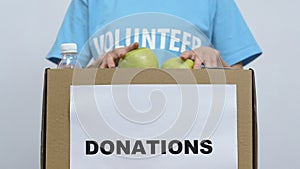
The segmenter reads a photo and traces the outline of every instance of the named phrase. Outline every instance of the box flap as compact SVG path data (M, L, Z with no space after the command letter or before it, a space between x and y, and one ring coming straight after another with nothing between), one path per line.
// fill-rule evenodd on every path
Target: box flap
M257 111L256 94L255 76L254 70L253 69L249 69L252 71L252 96L253 114L253 163L254 169L258 169L258 132Z
M47 116L46 112L47 108L46 109L47 105L47 73L49 69L50 68L46 68L44 74L43 94L42 107L42 111L41 128L41 137L40 154L40 167L41 169L45 169L46 159L46 122Z

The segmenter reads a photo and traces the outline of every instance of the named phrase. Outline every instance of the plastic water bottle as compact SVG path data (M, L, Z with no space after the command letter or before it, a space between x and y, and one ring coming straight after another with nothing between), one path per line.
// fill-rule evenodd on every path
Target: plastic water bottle
M63 43L65 44L61 44L61 50L62 58L59 64L58 63L58 68L80 68L82 67L78 61L77 60L77 53L78 55L77 49L77 45L74 43Z

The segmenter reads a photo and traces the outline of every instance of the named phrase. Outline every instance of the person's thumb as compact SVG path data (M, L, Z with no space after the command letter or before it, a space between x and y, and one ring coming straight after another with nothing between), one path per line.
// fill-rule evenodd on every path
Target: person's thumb
M131 44L128 46L124 48L126 48L126 52L130 52L129 51L137 49L139 47L139 43L137 42L135 42Z

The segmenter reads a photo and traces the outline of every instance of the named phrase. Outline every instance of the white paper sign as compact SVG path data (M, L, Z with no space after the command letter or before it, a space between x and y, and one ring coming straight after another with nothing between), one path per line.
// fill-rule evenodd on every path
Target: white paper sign
M236 85L175 85L95 85L71 86L70 119L70 169L77 169L162 169L197 169L201 168L208 169L237 169L238 164L237 127L237 110Z

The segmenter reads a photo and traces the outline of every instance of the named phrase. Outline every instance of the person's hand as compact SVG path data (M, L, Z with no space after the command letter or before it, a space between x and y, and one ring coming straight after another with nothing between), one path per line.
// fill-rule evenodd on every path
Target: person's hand
M139 46L140 45L136 42L134 43L133 43L128 46L120 48L116 48L113 50L108 52L102 56L99 56L97 60L93 63L91 67L108 68L114 68L116 67L116 63L118 62L120 58L122 58L130 51L138 48Z
M190 51L184 51L181 55L180 57L185 60L185 59L189 59L194 60L194 69L201 69L202 64L203 65L206 67L229 67L229 65L225 63L221 57L219 51L210 47L200 47Z

